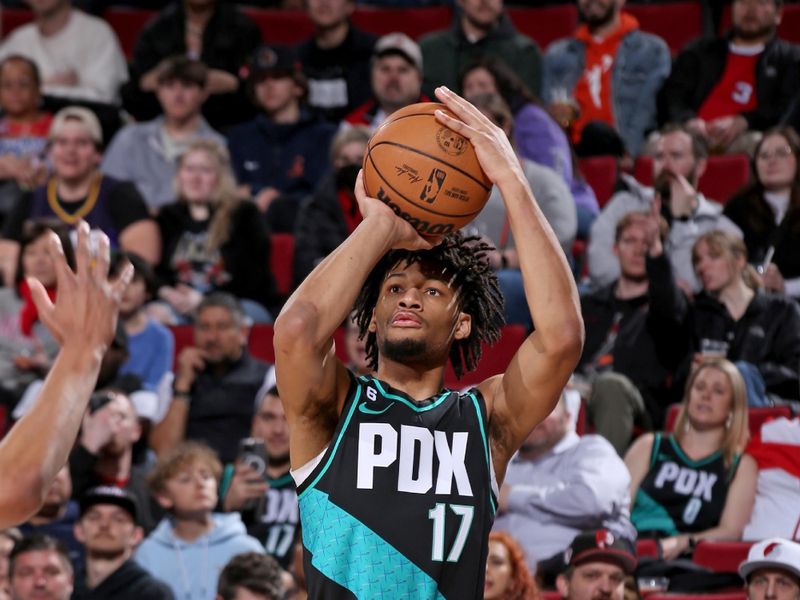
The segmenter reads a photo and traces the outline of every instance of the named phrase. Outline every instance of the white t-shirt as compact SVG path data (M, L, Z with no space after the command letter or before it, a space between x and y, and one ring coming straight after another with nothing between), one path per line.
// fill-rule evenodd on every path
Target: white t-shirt
M101 19L73 9L65 27L53 36L43 37L35 23L25 25L14 30L0 47L0 60L12 54L20 54L34 61L40 70L42 81L46 81L56 74L74 71L79 78L76 86L54 85L43 85L43 92L48 95L115 104L119 104L119 87L128 80L127 64L116 35L109 25Z

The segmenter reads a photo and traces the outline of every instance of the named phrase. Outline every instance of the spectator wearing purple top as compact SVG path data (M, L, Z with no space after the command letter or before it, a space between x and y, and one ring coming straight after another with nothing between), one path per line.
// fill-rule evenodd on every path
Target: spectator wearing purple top
M594 192L577 170L571 147L564 131L542 106L540 100L525 88L524 84L505 62L495 56L485 56L468 66L461 76L461 88L466 98L481 93L495 93L501 95L513 112L514 122L513 137L518 154L522 157L555 170L564 180L574 197L578 216L578 237L586 238L590 225L599 212L599 206Z

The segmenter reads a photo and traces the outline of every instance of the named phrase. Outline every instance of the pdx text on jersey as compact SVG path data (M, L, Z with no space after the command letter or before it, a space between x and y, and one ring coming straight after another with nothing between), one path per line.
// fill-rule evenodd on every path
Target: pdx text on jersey
M717 474L699 470L682 467L670 461L662 464L654 482L655 488L664 488L670 486L675 493L682 496L692 496L691 500L687 503L683 516L684 523L691 524L695 520L704 500L708 502L712 502L712 489L718 478Z

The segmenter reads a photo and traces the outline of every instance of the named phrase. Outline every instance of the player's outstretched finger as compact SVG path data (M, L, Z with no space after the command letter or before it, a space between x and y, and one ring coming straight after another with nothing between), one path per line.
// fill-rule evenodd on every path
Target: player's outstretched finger
M56 233L51 231L48 235L48 242L47 251L53 263L56 272L57 286L65 290L69 282L74 276L72 270L66 260L65 253L60 238Z
M435 89L436 96L444 103L461 119L470 126L474 127L489 122L483 113L468 101L445 86L441 86Z
M106 281L108 277L110 260L110 242L108 236L101 232L97 239L97 245L96 254L92 266L92 270L93 276L98 283Z
M120 301L125 290L133 279L134 273L134 267L130 262L126 260L124 266L119 270L119 274L116 279L112 282L111 291L112 297L116 303Z
M32 298L40 319L50 331L56 340L60 343L63 341L59 332L55 326L52 316L55 309L54 305L43 285L39 280L33 277L27 277L26 279Z
M90 226L83 220L78 222L77 231L77 246L75 250L77 273L79 277L88 277L91 271L91 267L92 259L90 247Z

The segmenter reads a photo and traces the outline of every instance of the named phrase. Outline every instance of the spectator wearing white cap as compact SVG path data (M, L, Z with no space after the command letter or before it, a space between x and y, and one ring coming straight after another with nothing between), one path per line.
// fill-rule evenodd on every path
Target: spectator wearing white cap
M739 573L746 583L746 591L748 600L800 600L800 544L779 538L772 538L760 542L752 546L748 554L748 558L739 566Z
M422 53L418 44L405 34L398 32L394 32L381 37L375 45L371 65L371 78L372 98L347 115L344 120L344 124L367 126L374 130L392 113L413 103L429 101L428 97L421 95L423 76L423 64Z
M54 118L49 133L51 146L49 156L53 169L53 174L46 184L22 195L11 210L4 224L3 235L5 239L0 252L6 251L16 257L25 222L30 219L54 219L74 227L82 218L94 229L100 229L109 237L112 247L136 253L153 265L160 258L161 244L158 228L150 216L143 200L133 184L102 175L99 170L103 142L101 126L95 114L86 108L71 106L59 111Z

